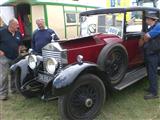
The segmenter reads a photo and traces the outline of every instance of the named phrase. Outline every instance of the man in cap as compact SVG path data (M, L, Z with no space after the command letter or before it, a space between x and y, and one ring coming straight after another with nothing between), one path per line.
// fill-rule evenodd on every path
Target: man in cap
M149 99L158 98L158 84L157 71L158 65L160 61L160 44L157 44L160 39L160 23L158 21L159 17L158 19L157 14L152 12L153 13L148 13L146 16L146 23L149 27L148 32L144 34L143 38L139 41L139 46L142 47L143 47L144 53L144 57L146 64L147 71L149 82L149 88L145 90L149 93L144 96L144 99ZM158 45L159 50L155 50L155 46L156 46Z

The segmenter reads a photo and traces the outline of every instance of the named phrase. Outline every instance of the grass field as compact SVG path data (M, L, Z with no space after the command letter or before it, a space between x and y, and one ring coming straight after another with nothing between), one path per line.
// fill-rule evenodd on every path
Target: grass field
M108 100L106 100L105 104L102 109L100 115L94 120L160 120L160 99L148 100L147 101L143 99L144 94L145 94L144 90L147 86L147 81L144 79L120 92L115 92L111 94ZM22 96L19 94L15 94L13 95L9 95L9 100L0 103L0 120L60 120L60 118L58 114L58 107L57 100L53 101L46 102L42 101L38 98L26 99ZM160 79L159 81L159 88L160 86Z

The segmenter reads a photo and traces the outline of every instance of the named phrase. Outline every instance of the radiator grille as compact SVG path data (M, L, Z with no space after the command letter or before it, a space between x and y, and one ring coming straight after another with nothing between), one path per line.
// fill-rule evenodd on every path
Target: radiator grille
M46 72L45 65L46 67L46 62L48 58L55 58L57 61L59 65L58 71L60 71L62 69L62 65L61 52L59 51L54 51L43 49L42 48L42 52L43 60L44 69Z

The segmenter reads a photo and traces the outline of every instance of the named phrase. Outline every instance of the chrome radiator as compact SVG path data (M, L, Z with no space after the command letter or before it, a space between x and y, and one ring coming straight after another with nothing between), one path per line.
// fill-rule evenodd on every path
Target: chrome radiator
M58 69L59 72L62 68L62 64L61 53L60 51L54 51L50 50L42 49L43 62L43 66L44 66L46 66L46 62L48 58L55 58L57 61L59 65L57 66L59 66ZM45 72L46 71L45 67L44 68Z

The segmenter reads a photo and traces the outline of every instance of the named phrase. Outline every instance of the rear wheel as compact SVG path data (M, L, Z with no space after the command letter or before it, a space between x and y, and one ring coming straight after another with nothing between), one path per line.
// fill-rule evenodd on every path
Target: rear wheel
M59 108L61 116L63 120L91 120L97 116L101 109L104 103L106 95L105 87L101 79L96 76L92 74L86 74L79 77L74 85L73 89L67 94L65 95L60 97L58 103L59 101Z

